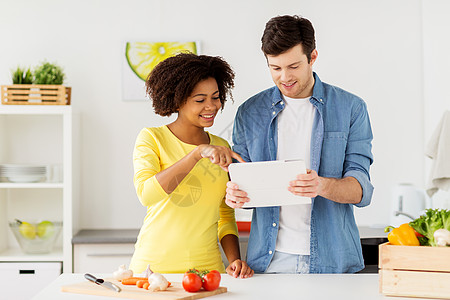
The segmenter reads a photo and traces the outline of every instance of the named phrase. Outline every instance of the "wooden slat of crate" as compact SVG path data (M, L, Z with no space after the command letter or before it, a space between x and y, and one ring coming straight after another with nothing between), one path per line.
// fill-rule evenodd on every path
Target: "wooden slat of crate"
M71 88L60 85L6 85L1 87L2 100L2 104L23 105L70 105L71 95Z
M429 298L450 299L450 247L403 246L393 245L386 243L379 246L379 282L380 292L386 295L393 296L400 296Z
M450 273L446 272L436 272L414 271L380 269L379 275L380 283L380 292L386 295L391 296L418 297L427 298L450 299Z
M410 270L437 271L450 272L450 247L438 247L416 246L407 246L391 245L388 243L384 243L379 246L379 267L383 269Z

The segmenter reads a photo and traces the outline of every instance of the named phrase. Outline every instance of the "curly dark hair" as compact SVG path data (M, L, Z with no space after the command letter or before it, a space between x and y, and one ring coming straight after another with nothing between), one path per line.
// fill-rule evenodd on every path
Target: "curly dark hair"
M228 93L232 100L231 90L234 86L234 79L235 75L229 64L223 58L204 55L198 55L191 53L181 53L168 58L158 64L150 73L146 81L146 92L153 101L153 106L155 113L164 116L169 116L174 113L185 103L195 87L200 82L209 78L214 78L218 84L219 96L223 109Z
M299 44L302 44L304 54L308 57L308 64L311 59L311 53L316 48L315 33L312 23L307 19L294 15L292 16L288 15L272 17L267 23L261 40L262 44L261 48L265 55L278 55L283 53L295 46Z

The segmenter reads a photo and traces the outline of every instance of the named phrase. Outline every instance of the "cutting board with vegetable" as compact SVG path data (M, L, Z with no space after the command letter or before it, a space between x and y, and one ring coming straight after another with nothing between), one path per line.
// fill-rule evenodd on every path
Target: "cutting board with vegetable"
M199 299L227 292L227 287L220 287L213 291L200 290L200 291L193 293L185 291L181 283L172 282L170 287L165 291L156 291L154 292L140 288L134 285L122 285L119 281L112 279L106 279L109 281L119 286L123 290L118 293L87 281L60 287L63 292L94 295L122 298L135 299L165 299L163 300L172 299Z

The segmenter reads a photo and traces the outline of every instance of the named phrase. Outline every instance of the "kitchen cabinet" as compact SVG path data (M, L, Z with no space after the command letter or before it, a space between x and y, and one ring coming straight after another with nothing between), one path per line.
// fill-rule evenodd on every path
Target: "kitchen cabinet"
M134 251L134 247L139 233L139 229L83 229L76 233L72 240L74 255L73 263L74 265L74 272L79 273L111 273L117 270L120 265L125 264L128 268Z
M112 273L117 270L120 265L125 264L128 268L134 251L134 244L126 243L122 244L80 244L74 245L74 273Z
M88 272L95 273L113 273L121 264L126 264L128 268L134 251L134 247L139 233L139 229L82 229L72 239L74 255L74 273L84 273ZM244 260L246 254L249 232L239 232L239 239L241 256ZM227 267L228 263L226 257L221 247L219 245L223 262Z
M8 263L0 263L0 281L8 284L2 285L2 299L8 299L21 300L30 299L53 281L58 278L61 273L61 262L42 262L36 263L32 262L20 263L15 263L12 262Z
M77 120L73 114L71 106L10 105L0 105L0 164L30 164L52 166L58 166L58 170L62 171L60 178L46 179L40 182L26 183L8 182L4 177L0 184L0 263L23 262L52 262L61 263L63 272L72 272L72 236L77 227L77 218L78 209L77 194L79 189L75 188L77 183L76 156L79 152L74 148L77 143ZM62 231L52 252L48 254L31 255L22 252L7 223L17 218L29 222L45 220L56 221L61 221L63 225Z

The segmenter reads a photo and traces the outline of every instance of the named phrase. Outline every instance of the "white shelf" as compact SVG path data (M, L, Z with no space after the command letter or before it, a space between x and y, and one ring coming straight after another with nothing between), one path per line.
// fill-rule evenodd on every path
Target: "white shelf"
M3 105L3 103L0 107L0 114L4 114L27 115L60 115L66 113L70 113L73 107L65 105L51 105L53 106L45 105Z
M46 254L27 254L23 252L18 248L10 248L0 252L0 261L7 262L27 261L31 261L35 262L40 261L63 261L63 252L61 248L55 249L50 253Z
M4 189L21 188L52 188L59 189L64 187L64 183L45 183L47 182L39 183L14 183L4 182L0 182L0 189Z
M0 158L0 162L17 163L39 163L45 165L61 165L63 182L47 182L25 183L6 182L4 177L0 183L0 250L0 263L7 262L41 262L58 261L62 262L63 272L72 273L72 237L74 230L74 224L73 215L78 213L78 204L74 200L74 196L78 196L78 189L74 188L74 168L79 164L74 162L74 157L79 152L73 148L79 134L73 125L74 121L72 107L64 105L0 105ZM23 253L21 249L17 247L7 226L8 220L15 218L32 219L43 219L61 220L64 224L62 231L62 241L57 245L58 249L49 254L35 255Z

